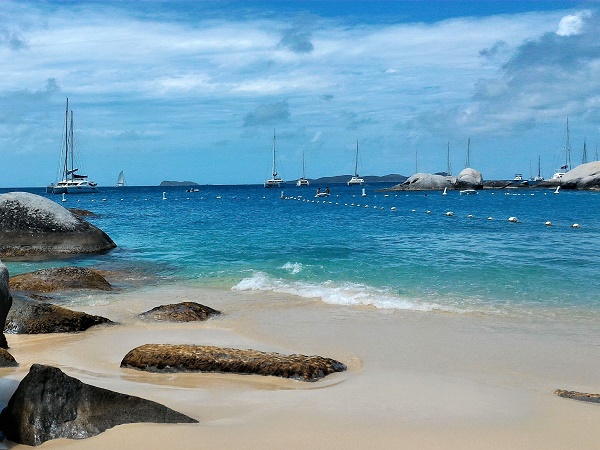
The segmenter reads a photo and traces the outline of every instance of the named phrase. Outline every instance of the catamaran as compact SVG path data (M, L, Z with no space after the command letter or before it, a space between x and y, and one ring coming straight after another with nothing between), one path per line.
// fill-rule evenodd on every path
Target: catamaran
M302 162L302 177L297 180L296 185L297 187L308 186L309 186L309 180L305 178L305 168L304 153L303 151Z
M264 182L264 188L278 187L284 182L280 176L279 178L276 168L276 135L274 129L273 142L273 149L272 151L273 155L272 168L272 177Z
M357 140L356 147L355 166L355 170L354 174L351 178L347 183L348 186L359 185L365 184L364 183L364 179L359 177L358 172L358 138Z
M73 111L71 111L69 123L69 116L68 97L66 103L65 126L65 144L64 149L60 151L64 156L60 170L62 174L61 180L55 184L53 183L46 187L46 192L54 194L91 193L98 193L97 185L94 181L88 180L88 176L75 173L80 169L74 167L74 143L73 120Z
M565 173L569 171L571 167L570 144L570 139L568 118L567 117L566 132L565 157L565 164L558 169L555 169L555 171L551 178L553 180L560 180L565 174Z

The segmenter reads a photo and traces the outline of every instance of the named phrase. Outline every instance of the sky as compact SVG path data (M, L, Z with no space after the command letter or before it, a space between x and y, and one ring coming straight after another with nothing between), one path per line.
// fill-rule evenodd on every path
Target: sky
M481 172L485 179L512 179L517 172L527 177L537 174L539 160L542 176L548 178L565 160L566 124L568 119L572 165L580 164L585 141L589 160L595 159L600 145L600 1L570 1L270 1L20 1L0 0L0 188L44 186L57 180L64 130L66 98L73 113L76 154L80 169L101 186L113 186L122 170L129 185L157 185L164 180L189 180L201 184L259 184L270 177L274 130L277 135L277 170L286 181L301 177L303 156L308 179L353 173L356 146L359 142L359 172L361 176L446 171L448 150L453 175L464 168L469 140L470 166Z

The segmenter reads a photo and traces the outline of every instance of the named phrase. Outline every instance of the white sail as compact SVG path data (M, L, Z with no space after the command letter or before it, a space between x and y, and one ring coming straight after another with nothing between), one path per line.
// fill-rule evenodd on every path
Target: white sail
M125 180L124 173L125 172L121 171L118 176L116 187L121 187L126 185Z

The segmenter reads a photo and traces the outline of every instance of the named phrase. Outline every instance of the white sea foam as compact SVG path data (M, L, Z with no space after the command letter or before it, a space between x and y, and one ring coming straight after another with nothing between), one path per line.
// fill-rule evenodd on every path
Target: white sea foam
M424 311L441 310L459 312L456 308L441 305L425 301L421 301L404 298L387 290L372 287L357 283L336 283L329 281L320 284L303 281L291 281L273 278L262 272L256 272L251 277L245 278L231 289L241 291L268 291L299 296L305 298L314 298L330 304L357 306L373 306L380 309L394 309Z
M294 263L288 262L282 266L281 265L281 269L283 269L287 270L292 274L297 274L302 271L303 267L304 266L300 263Z

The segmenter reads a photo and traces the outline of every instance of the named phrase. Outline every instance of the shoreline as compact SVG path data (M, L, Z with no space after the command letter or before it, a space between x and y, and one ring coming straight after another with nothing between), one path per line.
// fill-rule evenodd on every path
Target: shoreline
M209 446L256 448L291 448L324 447L357 449L369 446L381 448L415 447L436 448L593 448L598 446L591 433L600 418L599 405L559 398L552 393L556 388L600 392L598 383L600 328L587 324L552 322L527 322L496 317L330 305L319 301L271 292L238 291L171 285L120 292L118 301L102 299L104 294L93 294L93 304L71 308L114 319L119 325L94 327L83 333L68 335L7 335L11 352L20 364L19 368L2 370L2 396L5 403L33 362L53 365L89 384L157 401L201 421L196 425L123 424L87 440L57 440L44 443L45 448L190 448L200 442ZM128 350L145 343L187 343L326 356L347 364L349 370L313 383L249 375L184 373L154 374L119 368L120 361ZM135 315L160 304L173 303L192 300L222 311L223 315L204 322L186 323L147 322L137 319Z

